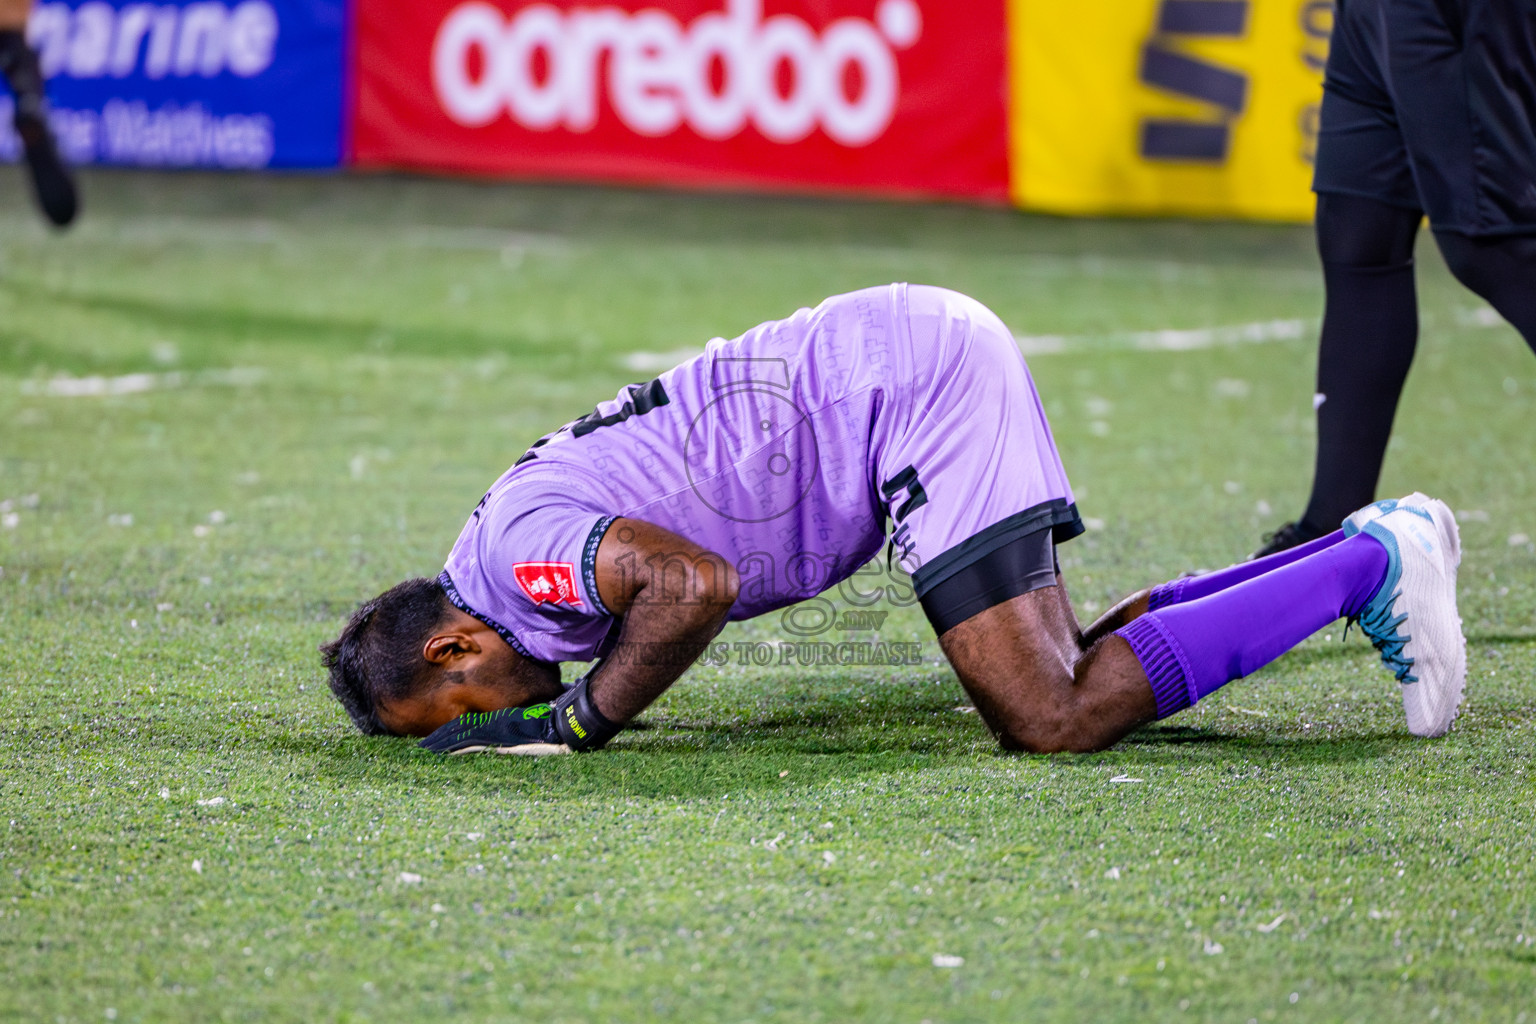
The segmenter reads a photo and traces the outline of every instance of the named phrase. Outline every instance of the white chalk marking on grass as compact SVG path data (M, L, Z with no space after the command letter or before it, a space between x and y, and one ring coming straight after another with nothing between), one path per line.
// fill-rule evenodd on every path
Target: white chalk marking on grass
M468 251L545 250L567 248L570 241L556 234L476 228L420 227L401 231L397 237L411 247Z
M1017 273L1036 278L1092 278L1096 279L1126 277L1142 280L1152 275L1165 284L1180 281L1208 282L1219 272L1247 272L1253 268L1240 268L1228 263L1204 261L1180 261L1163 258L1108 256L1093 254L1069 255L1039 252L1018 254ZM1262 269L1261 283L1266 287L1281 284L1310 288L1315 287L1317 280L1316 270L1271 267ZM911 250L892 250L893 254L910 258ZM870 253L879 251L870 247L853 251Z
M279 240L284 232L276 222L253 218L245 219L215 218L157 217L153 219L125 218L100 222L90 234L93 241L115 241L136 244L160 244L182 242L206 244L270 244Z
M1028 356L1032 355L1055 354L1066 351L1074 339L1060 335L1027 335L1023 336L1015 336L1015 341L1024 355ZM1086 339L1092 336L1081 336Z
M636 351L626 354L621 361L624 368L632 372L657 373L673 368L679 364L702 354L703 350L696 348L681 348L665 352Z
M226 798L220 796L208 799L198 799L196 802L198 806L218 806L222 805L226 802Z
M939 953L935 953L932 957L932 965L937 968L952 969L958 968L964 965L965 961L962 956Z
M1172 328L1144 331L1073 335L1051 334L1014 336L1015 343L1026 357L1089 350L1187 351L1246 344L1259 344L1309 338L1317 331L1317 321L1302 319L1277 319L1239 324L1187 329ZM626 354L619 362L630 372L660 372L703 353L699 348L680 348L664 352L638 351Z
M1141 778L1131 777L1125 774L1120 774L1111 778L1109 782L1113 784L1136 783L1140 783L1145 780Z
M1169 328L1155 330L1076 335L1015 335L1015 342L1026 356L1053 354L1091 349L1158 351L1188 351L1210 349L1216 347L1298 340L1310 337L1316 330L1316 321L1301 319L1277 319L1237 324L1185 329Z
M335 224L301 231L286 223L255 218L214 218L158 217L98 220L85 232L92 241L136 245L173 243L232 246L281 244L325 245L329 242L372 242L376 235L386 235L390 244L427 249L500 252L518 250L569 248L569 240L558 234L474 227L414 226Z
M144 393L157 390L169 390L189 386L214 386L247 387L257 384L267 376L263 368L237 367L196 372L136 373L109 377L96 375L80 377L60 375L45 379L28 379L20 382L21 393L30 396L71 398L86 397L110 397Z
M1505 326L1507 321L1491 307L1481 306L1472 308L1460 307L1454 310L1453 316L1457 324L1461 326L1480 328L1493 328Z
M1220 345L1252 344L1304 338L1308 333L1310 322L1300 319L1287 319L1252 322L1244 324L1182 330L1170 329L1134 333L1130 336L1134 347L1146 350L1181 351L1211 348Z
M1255 717L1266 718L1270 715L1266 711L1231 705L1228 705L1228 710L1240 714Z

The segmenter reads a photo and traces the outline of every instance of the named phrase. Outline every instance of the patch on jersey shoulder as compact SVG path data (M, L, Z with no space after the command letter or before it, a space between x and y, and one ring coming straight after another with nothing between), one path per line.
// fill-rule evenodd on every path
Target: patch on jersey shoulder
M569 605L579 607L582 603L577 593L575 567L570 563L548 562L527 562L513 564L514 578L525 594L537 605L547 603Z

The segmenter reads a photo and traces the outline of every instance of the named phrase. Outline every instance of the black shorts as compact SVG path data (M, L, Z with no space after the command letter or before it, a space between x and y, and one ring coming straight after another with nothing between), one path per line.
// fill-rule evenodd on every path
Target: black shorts
M1318 193L1353 195L1427 213L1433 228L1471 235L1536 234L1536 0L1339 0L1325 76L1314 184Z
M914 591L938 636L979 613L1025 593L1055 584L1059 570L1055 556L1055 544L1081 534L1085 530L1074 506L1063 503L1064 509L1053 509L1059 522L1043 521L1037 509L997 524L942 554L914 574Z

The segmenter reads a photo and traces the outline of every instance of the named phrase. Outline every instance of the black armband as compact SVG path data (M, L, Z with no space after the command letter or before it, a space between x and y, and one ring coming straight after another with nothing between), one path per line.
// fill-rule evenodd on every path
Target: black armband
M611 722L598 711L590 695L589 674L582 677L553 702L555 729L564 743L573 751L583 751L599 749L623 728Z

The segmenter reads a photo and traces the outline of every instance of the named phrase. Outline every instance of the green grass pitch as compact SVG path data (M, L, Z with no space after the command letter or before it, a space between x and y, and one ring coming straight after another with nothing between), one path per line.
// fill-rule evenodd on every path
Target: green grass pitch
M58 237L41 228L14 169L2 172L0 198L0 1019L29 1021L342 1020L790 1022L1536 1020L1536 359L1421 246L1422 339L1382 489L1443 495L1461 515L1470 699L1452 734L1437 742L1407 735L1394 685L1362 638L1331 628L1254 677L1098 756L1019 757L996 752L914 608L894 606L878 631L827 636L921 643L921 664L871 668L730 665L697 669L604 753L578 757L437 759L404 742L357 737L328 693L314 652L359 601L404 576L435 571L481 490L535 438L681 351L849 288L902 279L957 287L990 304L1023 339L1091 532L1061 550L1070 590L1085 617L1136 586L1235 560L1302 505L1312 457L1311 381L1321 286L1307 228L1166 222L1063 221L985 209L363 178L86 174L79 229ZM771 645L788 636L776 618L731 628L727 641Z

